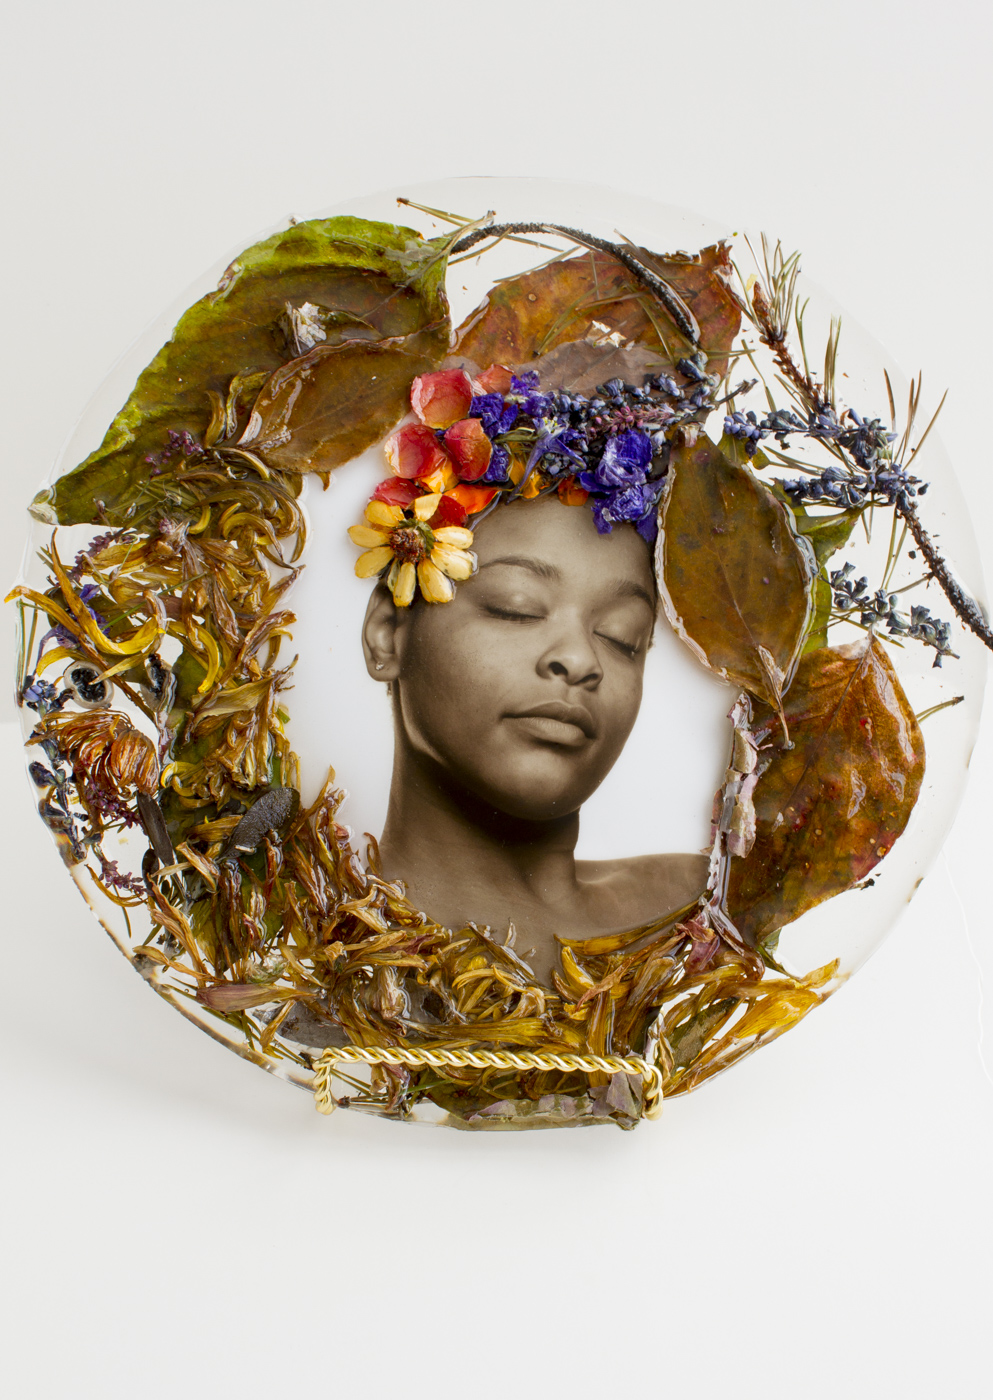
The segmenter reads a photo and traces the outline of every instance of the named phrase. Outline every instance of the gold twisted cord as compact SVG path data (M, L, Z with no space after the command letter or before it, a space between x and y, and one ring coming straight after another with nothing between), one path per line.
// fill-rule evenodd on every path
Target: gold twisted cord
M644 1085L643 1117L657 1119L662 1111L662 1074L658 1067L639 1056L600 1055L552 1051L503 1051L440 1049L435 1050L400 1047L369 1047L350 1044L325 1049L318 1061L313 1080L316 1108L323 1114L333 1113L337 1105L330 1086L336 1063L401 1065L413 1068L491 1068L521 1070L529 1069L616 1073L620 1072L641 1077Z

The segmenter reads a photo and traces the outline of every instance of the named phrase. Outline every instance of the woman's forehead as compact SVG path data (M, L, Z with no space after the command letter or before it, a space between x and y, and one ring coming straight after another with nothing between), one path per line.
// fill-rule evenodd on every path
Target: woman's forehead
M649 598L656 593L651 549L632 527L622 523L606 535L598 534L591 511L581 506L566 506L552 496L533 501L522 501L499 506L476 530L474 546L481 572L501 564L524 569L538 577L575 582L599 583L628 581L641 587Z

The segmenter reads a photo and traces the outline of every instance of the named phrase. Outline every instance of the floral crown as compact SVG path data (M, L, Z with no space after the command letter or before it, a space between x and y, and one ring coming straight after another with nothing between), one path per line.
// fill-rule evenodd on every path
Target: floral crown
M531 500L554 492L565 505L590 505L598 532L608 534L616 523L631 523L650 544L656 539L658 509L668 461L667 432L706 411L716 378L704 373L704 355L678 363L685 387L666 374L650 376L640 388L614 379L600 386L593 398L559 389L541 392L536 371L515 373L499 363L474 377L460 367L424 374L413 381L409 401L418 421L401 427L388 438L384 449L393 474L377 487L365 511L366 523L349 528L350 539L364 550L354 568L359 578L384 577L398 607L410 606L418 586L426 602L450 602L456 583L470 578L477 568L470 527L502 501Z

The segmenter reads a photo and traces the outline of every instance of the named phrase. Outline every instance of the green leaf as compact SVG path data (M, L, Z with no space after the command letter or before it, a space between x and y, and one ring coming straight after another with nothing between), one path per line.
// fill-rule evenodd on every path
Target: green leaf
M805 653L827 645L827 630L833 603L833 596L829 581L821 572L814 581L814 607L809 621L803 649Z
M777 708L790 681L799 656L811 608L814 569L810 554L795 538L790 512L748 469L729 460L709 438L702 434L695 443L673 447L662 513L662 599L666 615L679 635L711 670Z
M269 376L297 354L289 311L310 304L325 350L358 338L400 345L415 336L421 363L441 357L447 348L449 325L444 286L448 242L423 243L413 229L342 216L297 224L247 249L225 272L218 286L183 314L171 338L142 373L125 406L115 418L98 450L34 501L33 514L63 524L97 521L123 524L141 500L150 467L145 458L164 449L169 430L187 432L200 441L214 419L217 400L226 401L236 376L245 391L232 410L240 431L251 406L252 376ZM390 382L388 411L380 405L379 417L401 417L406 402L395 393L394 377Z
M845 648L822 648L803 657L784 703L793 748L785 748L773 708L758 704L747 732L761 757L752 794L756 823L755 841L747 855L729 858L727 911L744 938L752 943L865 878L903 832L918 796L926 763L921 731L884 648L872 638Z
M747 466L754 470L761 470L769 466L771 460L761 447L757 447L752 455L748 456L745 441L726 433L720 439L719 446L724 455L740 466ZM791 504L788 497L776 488L775 483L770 483L770 488L776 496L787 504Z
M801 505L795 505L779 491L775 491L776 496L787 503L792 511L796 533L807 539L813 547L818 565L823 568L830 557L848 542L855 525L862 515L862 510L846 510L823 515L812 515Z

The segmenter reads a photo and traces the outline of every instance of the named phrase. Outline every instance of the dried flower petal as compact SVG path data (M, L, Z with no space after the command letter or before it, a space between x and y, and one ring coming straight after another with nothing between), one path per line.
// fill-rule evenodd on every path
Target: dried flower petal
M465 484L461 484L446 494L464 507L467 515L472 515L481 511L494 500L497 494L496 489Z
M438 508L429 523L437 535L439 528L450 526L461 527L468 516L464 506L450 494L444 494L439 502Z
M389 545L371 549L361 555L355 564L354 570L357 577L362 578L369 578L378 575L393 560L393 551Z
M446 456L444 462L438 467L420 480L420 484L428 490L435 493L447 492L458 484L459 478L450 459Z
M557 489L558 498L565 504L572 506L584 505L589 500L589 492L576 483L575 479L570 477L560 483Z
M395 578L391 583L391 586L394 602L399 607L409 606L413 599L417 581L417 570L414 564L409 561L398 565Z
M417 498L413 503L413 513L416 519L423 522L429 521L437 509L441 499L440 494L431 494Z
M373 493L373 499L379 501L403 507L409 505L416 497L419 491L418 484L413 480L393 477L380 482Z
M473 545L473 532L467 528L455 526L445 526L434 530L435 539L444 545L460 549L467 549Z
M388 543L388 533L372 526L361 525L350 526L347 532L353 543L365 549L378 547Z
M453 584L442 572L438 567L429 560L424 560L417 567L417 575L422 595L428 603L442 603L450 601L454 596L455 589Z
M453 547L441 544L435 547L430 556L430 562L438 567L445 575L456 581L465 581L472 577L476 567L475 555Z
M471 382L465 370L453 369L424 374L414 379L411 389L411 405L421 423L433 428L447 428L467 415L473 394Z
M403 518L403 509L397 505L389 504L373 500L367 506L365 512L366 519L372 524L390 529L396 526Z
M494 393L504 395L510 392L514 375L512 370L502 364L493 364L473 381L478 392L487 394Z
M385 442L385 453L390 466L396 476L409 479L418 479L427 476L446 463L447 459L432 429L422 424L408 424L395 431Z
M444 441L454 461L458 475L464 481L476 481L483 477L489 465L493 449L480 420L473 418L468 418L454 424L445 432Z

